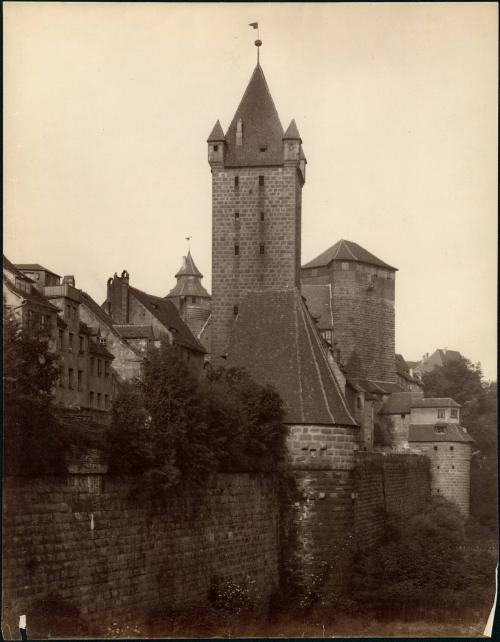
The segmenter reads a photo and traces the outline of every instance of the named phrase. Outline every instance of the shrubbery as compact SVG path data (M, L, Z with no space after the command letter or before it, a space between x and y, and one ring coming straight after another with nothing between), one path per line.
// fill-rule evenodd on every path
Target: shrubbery
M156 487L168 488L182 480L201 481L211 472L262 471L277 470L284 458L286 429L282 422L283 414L281 398L271 388L258 385L243 370L229 369L216 369L201 380L183 358L179 350L165 342L158 348L153 349L145 359L142 379L123 387L114 404L112 427L109 435L108 448L110 471L117 473L142 473L148 481Z
M493 556L483 549L474 547L465 539L465 526L463 518L455 505L441 498L434 498L422 512L406 519L393 517L388 518L384 541L372 551L357 553L349 592L355 608L362 608L382 617L427 617L432 614L462 614L465 608L490 608L493 599L495 561Z

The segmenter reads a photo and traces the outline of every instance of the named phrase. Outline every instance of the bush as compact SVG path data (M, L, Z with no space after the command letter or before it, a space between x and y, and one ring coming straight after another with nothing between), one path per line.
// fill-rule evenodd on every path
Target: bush
M491 556L482 551L474 551L467 545L464 521L456 505L441 498L434 498L422 512L408 518L391 517L387 522L388 528L386 539L376 549L356 554L350 590L351 596L358 608L369 609L380 617L427 617L430 613L441 614L455 611L455 615L461 615L466 607L477 608L488 606L488 594L494 580L494 562Z
M283 416L282 403L277 393L270 388L258 385L243 371L235 369L211 371L204 380L200 380L176 348L163 341L160 347L152 350L145 359L143 378L123 387L113 406L112 427L109 434L107 449L111 473L142 473L150 487L167 489L182 481L201 482L212 472L261 471L274 471L279 469L284 459L286 429L282 423Z

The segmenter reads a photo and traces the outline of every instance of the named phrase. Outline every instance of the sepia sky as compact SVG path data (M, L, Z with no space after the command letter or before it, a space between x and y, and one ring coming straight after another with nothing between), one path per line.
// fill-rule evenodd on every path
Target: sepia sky
M192 235L192 254L210 290L211 252L211 178L205 141L218 117L226 131L256 63L255 32L247 24L258 20L262 42L261 63L284 128L295 117L308 160L307 181L303 191L302 254L303 264L342 238L355 241L386 262L399 268L396 281L396 347L409 361L440 347L457 349L473 361L481 361L486 377L496 379L497 187L497 3L295 4L6 3L4 9L4 252L13 262L37 262L60 274L75 274L76 284L102 303L108 277L127 268L134 286L162 297L172 288L186 248L185 236Z

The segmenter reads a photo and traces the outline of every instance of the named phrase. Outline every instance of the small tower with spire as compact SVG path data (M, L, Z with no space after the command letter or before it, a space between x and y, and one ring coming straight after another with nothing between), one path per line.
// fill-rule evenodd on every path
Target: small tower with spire
M225 355L231 330L243 298L248 291L294 288L300 286L301 234L301 193L305 180L305 156L302 149L302 140L294 119L284 132L261 65L258 61L241 101L225 134L218 120L208 138L208 158L212 175L212 282L211 353L214 363Z
M177 284L165 297L171 300L177 308L181 317L198 339L199 335L210 315L210 305L211 297L201 283L203 276L196 266L189 250L187 256L183 256L182 266L176 274Z

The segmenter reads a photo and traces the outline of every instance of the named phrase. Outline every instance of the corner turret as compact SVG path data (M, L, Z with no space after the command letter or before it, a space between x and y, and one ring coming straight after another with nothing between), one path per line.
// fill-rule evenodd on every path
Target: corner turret
M293 118L283 136L283 158L285 164L290 164L297 165L302 176L302 181L305 182L305 169L306 159L302 149L302 140L295 121Z
M217 120L207 140L208 146L208 160L210 165L217 164L224 164L225 148L225 136L219 120Z

